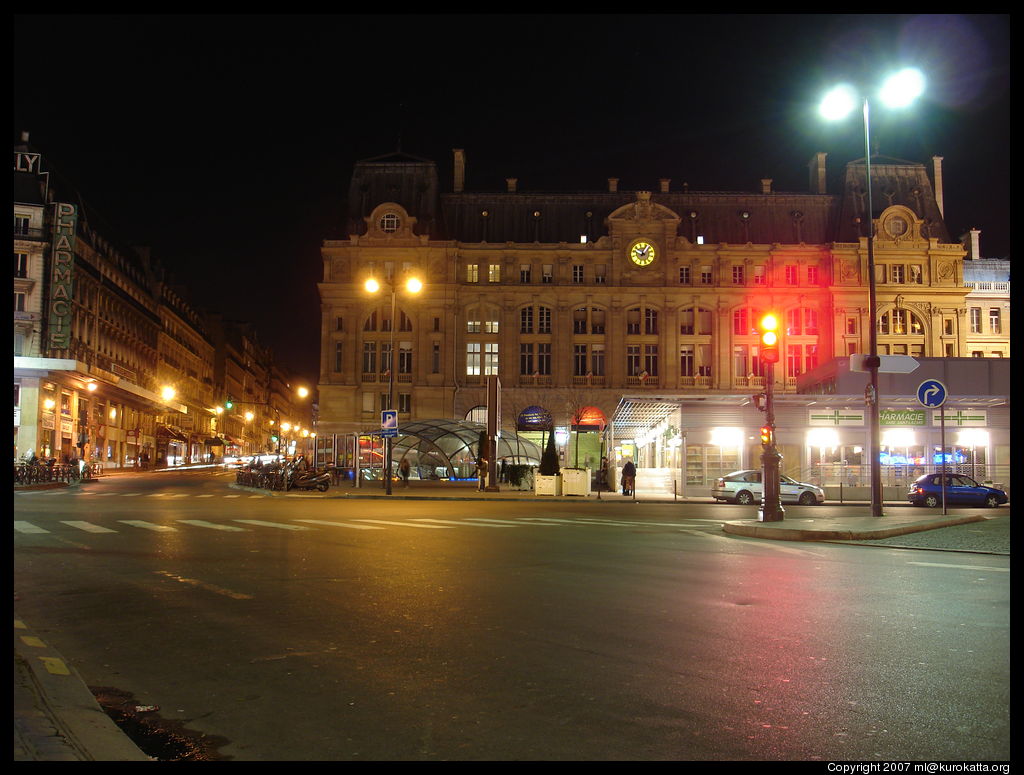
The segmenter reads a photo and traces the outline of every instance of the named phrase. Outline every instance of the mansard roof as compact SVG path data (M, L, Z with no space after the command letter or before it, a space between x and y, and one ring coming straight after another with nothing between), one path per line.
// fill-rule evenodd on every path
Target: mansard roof
M908 206L924 223L922 235L938 239L942 244L951 242L948 230L937 203L934 189L924 164L872 154L871 160L872 202L873 217L877 218L885 209L893 205ZM867 205L864 158L847 163L833 242L855 242L867 233L865 214Z
M583 234L592 243L608 233L607 219L618 209L638 201L638 190L542 192L518 191L440 193L436 163L400 151L357 162L349 190L346 234L365 234L367 216L382 202L396 202L417 220L415 231L436 240L449 240L464 243L576 243ZM650 201L679 217L677 234L693 242L699 235L706 243L753 244L826 244L836 242L857 242L861 233L865 233L864 160L856 160L847 164L842 193L832 194L797 192L691 191L651 192ZM897 204L906 206L925 222L923 233L945 243L951 242L924 164L880 156L872 158L872 204L876 218L887 207Z

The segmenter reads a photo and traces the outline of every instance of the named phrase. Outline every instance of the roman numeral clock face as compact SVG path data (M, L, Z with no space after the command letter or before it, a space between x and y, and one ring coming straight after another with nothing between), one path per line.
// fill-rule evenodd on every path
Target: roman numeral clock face
M655 259L656 251L654 245L646 241L638 241L631 246L629 254L631 261L638 266L647 266Z

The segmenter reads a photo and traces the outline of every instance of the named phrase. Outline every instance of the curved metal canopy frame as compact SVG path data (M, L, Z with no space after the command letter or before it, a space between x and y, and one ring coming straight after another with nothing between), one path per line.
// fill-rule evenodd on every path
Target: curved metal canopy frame
M404 458L409 458L411 466L433 470L444 467L449 478L457 478L460 474L468 476L472 472L476 459L476 450L481 432L486 432L486 426L481 423L443 419L413 421L401 426L399 430L400 435L392 448L393 462L399 462ZM533 442L515 436L495 439L496 456L499 461L512 461L516 463L539 464L542 451Z

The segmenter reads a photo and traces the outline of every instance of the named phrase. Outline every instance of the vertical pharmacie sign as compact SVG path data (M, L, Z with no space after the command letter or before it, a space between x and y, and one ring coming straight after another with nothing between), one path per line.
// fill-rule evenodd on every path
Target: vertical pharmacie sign
M57 202L54 207L52 254L52 265L49 308L49 349L67 349L70 345L70 331L72 311L73 275L75 240L77 219L77 208L73 204Z

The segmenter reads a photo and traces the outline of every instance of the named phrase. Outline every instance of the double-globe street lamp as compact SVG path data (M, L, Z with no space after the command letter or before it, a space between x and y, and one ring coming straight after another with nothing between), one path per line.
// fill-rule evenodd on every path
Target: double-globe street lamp
M880 459L880 399L878 386L879 358L877 336L877 294L874 255L874 240L875 234L872 196L869 106L868 94L861 94L849 84L841 84L830 90L819 105L819 112L827 121L844 119L856 106L858 99L862 100L863 130L864 136L867 218L867 249L869 293L869 353L864 362L869 372L870 381L867 391L870 430L869 441L872 516L883 517ZM891 108L906 107L924 92L924 77L916 68L904 68L885 80L878 94L883 104Z
M397 298L397 288L394 278L389 278L388 284L390 288L391 298L390 337L390 347L387 366L388 380L388 404L386 408L390 410L394 408L394 376L395 366L394 359ZM391 459L392 455L392 436L384 436L384 452L383 469L385 485L385 494L392 495ZM420 292L423 287L422 281L414 276L408 276L404 282L404 288L410 294L414 295ZM371 294L376 294L382 291L382 284L374 277L370 277L364 284L364 289Z

